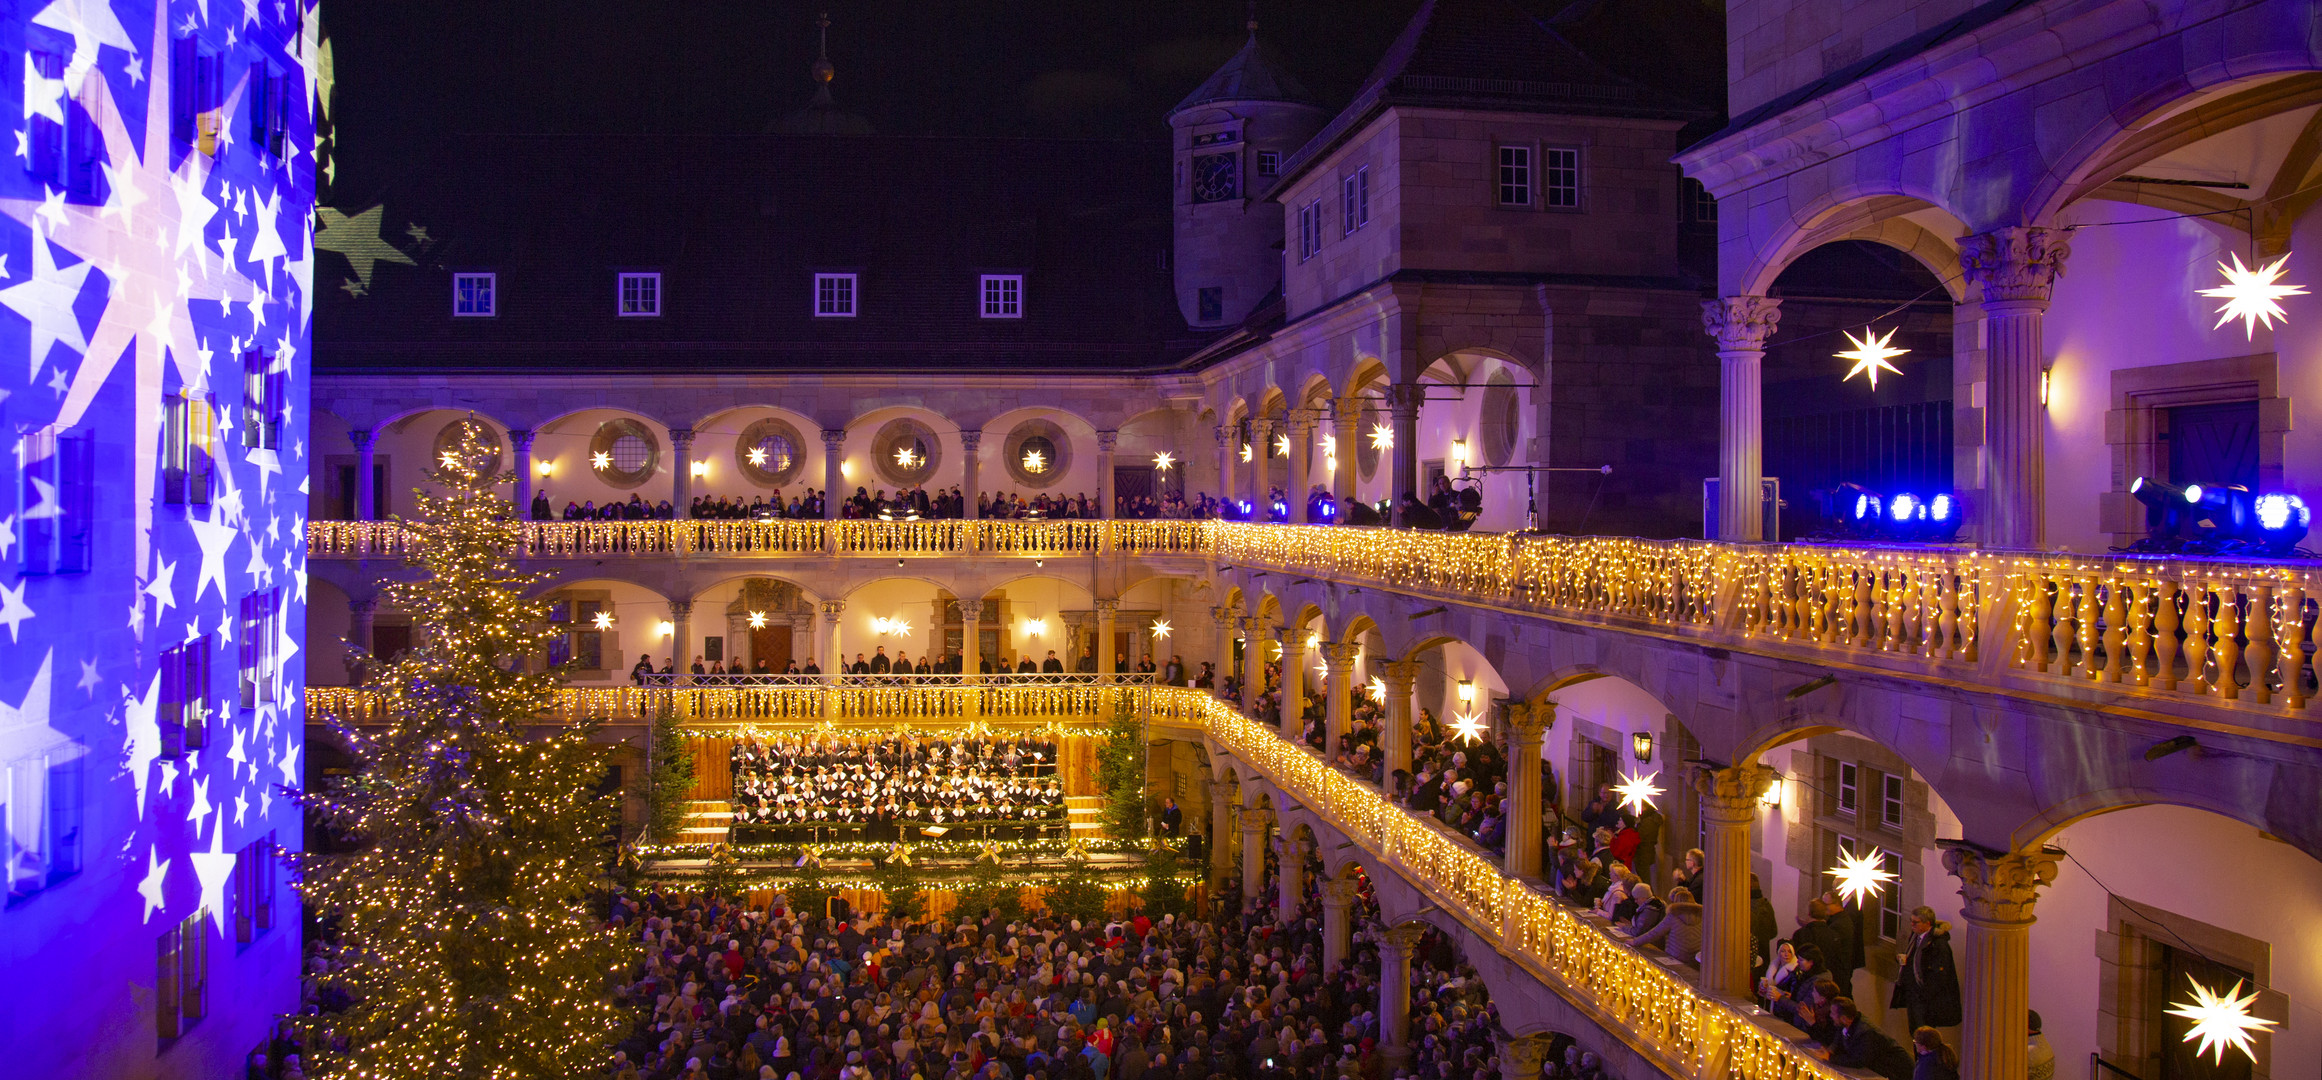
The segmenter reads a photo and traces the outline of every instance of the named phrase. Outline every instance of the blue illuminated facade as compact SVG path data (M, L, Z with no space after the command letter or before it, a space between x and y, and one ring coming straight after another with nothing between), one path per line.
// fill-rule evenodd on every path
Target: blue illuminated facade
M11 157L0 165L0 432L10 452L0 455L0 768L4 770L7 902L0 912L0 1074L21 1077L233 1076L298 1000L300 920L282 854L301 848L300 816L281 788L299 785L305 751L300 708L306 586L303 518L309 469L305 442L318 74L325 72L316 9L308 0L18 0L0 5Z

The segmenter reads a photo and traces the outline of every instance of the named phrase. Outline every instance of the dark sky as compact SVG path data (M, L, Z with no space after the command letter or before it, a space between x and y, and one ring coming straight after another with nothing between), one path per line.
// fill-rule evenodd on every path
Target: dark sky
M340 193L354 193L389 176L434 134L460 132L753 132L808 100L818 11L829 10L835 97L886 133L1163 137L1166 110L1242 44L1244 0L1043 0L1005 3L950 0L757 0L371 0L325 7L326 28L334 50ZM1262 36L1328 106L1343 105L1420 2L1415 0L1276 0L1258 5Z

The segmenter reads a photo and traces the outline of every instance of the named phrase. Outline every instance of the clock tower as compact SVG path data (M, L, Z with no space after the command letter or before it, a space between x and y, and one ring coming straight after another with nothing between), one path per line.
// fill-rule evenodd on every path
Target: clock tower
M1319 130L1329 117L1305 89L1260 47L1253 19L1245 47L1176 106L1169 116L1173 139L1174 284L1186 322L1198 328L1222 328L1243 320L1282 281L1284 228L1282 207L1264 199L1288 158Z

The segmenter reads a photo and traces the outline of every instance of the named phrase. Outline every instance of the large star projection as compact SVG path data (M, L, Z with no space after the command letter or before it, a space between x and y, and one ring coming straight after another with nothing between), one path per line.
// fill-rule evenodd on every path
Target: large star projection
M21 811L30 790L48 812L10 814L12 917L102 921L118 900L138 923L167 924L206 910L215 933L226 934L237 853L273 833L284 846L297 845L298 821L276 786L300 783L305 491L309 465L304 430L315 170L312 109L319 26L313 0L33 0L0 20L4 87L22 90L0 171L0 351L0 432L10 451L0 462L0 756ZM119 891L64 895L76 877L120 881Z

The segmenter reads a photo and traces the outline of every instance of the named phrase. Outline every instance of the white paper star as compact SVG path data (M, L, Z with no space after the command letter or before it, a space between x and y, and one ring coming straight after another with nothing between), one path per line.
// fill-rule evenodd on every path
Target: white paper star
M1389 425L1382 423L1375 423L1369 434L1369 439L1373 448L1378 451L1390 448L1393 443L1393 434L1392 429Z
M1653 784L1658 774L1654 772L1640 777L1633 773L1625 773L1622 783L1613 788L1614 793L1620 796L1621 805L1639 814L1647 806L1653 804L1654 798L1665 790Z
M2210 1053L2221 1066L2225 1048L2230 1045L2255 1060L2251 1034L2275 1027L2277 1022L2253 1017L2248 1011L2259 993L2253 988L2248 995L2241 995L2242 983L2239 979L2223 994L2212 993L2207 987L2189 977L2195 1000L2191 1003L2173 1003L2167 1013L2195 1021L2182 1038L2187 1042L2200 1042L2196 1054Z
M1851 380L1857 373L1866 375L1871 388L1875 391L1880 369L1899 374L1899 370L1887 361L1892 358L1906 354L1911 350L1891 348L1890 344L1897 330L1890 330L1882 338L1872 329L1866 328L1864 336L1858 339L1850 332L1842 332L1855 349L1835 354L1837 358L1855 361L1855 365L1842 380Z
M2201 295L2226 300L2219 308L2220 317L2213 330L2237 318L2244 320L2246 335L2253 340L2255 328L2261 322L2270 329L2277 319L2286 319L2286 313L2277 301L2288 296L2307 295L2307 290L2301 286L2275 284L2290 256L2285 254L2273 262L2259 268L2245 267L2236 252L2231 267L2221 262L2218 267L2228 282L2223 286L2199 291Z
M1883 869L1881 852L1874 848L1863 854L1840 854L1840 865L1825 872L1836 879L1836 889L1842 897L1860 904L1865 898L1878 896L1886 883L1898 880L1897 876Z
M1477 716L1471 713L1463 713L1454 715L1454 721L1450 726L1452 732L1470 744L1477 742L1485 732L1485 726Z

